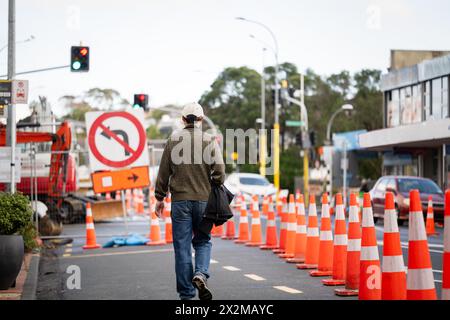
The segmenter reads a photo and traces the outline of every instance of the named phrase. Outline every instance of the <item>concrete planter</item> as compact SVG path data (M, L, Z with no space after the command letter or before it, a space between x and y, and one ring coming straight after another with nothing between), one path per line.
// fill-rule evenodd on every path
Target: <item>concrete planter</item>
M24 256L24 244L22 236L18 235L0 235L0 290L6 290L10 288L14 283L16 278L20 271L22 264Z

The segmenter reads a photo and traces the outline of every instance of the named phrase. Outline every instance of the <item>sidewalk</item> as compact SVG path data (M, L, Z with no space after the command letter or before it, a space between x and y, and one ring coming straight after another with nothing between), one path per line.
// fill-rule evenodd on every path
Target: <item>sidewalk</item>
M25 253L24 260L21 269L16 279L16 284L15 288L11 288L7 290L0 290L0 300L33 300L35 299L37 280L38 270L40 257L40 253Z

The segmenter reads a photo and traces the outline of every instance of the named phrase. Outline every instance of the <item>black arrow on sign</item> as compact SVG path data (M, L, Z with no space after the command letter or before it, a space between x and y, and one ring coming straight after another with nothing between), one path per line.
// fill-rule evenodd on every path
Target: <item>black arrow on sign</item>
M133 182L134 184L139 177L135 174L133 172L133 175L129 177L128 176L128 180L133 180Z
M127 133L124 131L119 129L117 130L109 130L114 134L122 136L123 141L128 145L129 145L129 139ZM104 129L100 134L109 140L112 138ZM125 156L129 156L130 154L130 152L124 148ZM110 129L108 126L108 130Z

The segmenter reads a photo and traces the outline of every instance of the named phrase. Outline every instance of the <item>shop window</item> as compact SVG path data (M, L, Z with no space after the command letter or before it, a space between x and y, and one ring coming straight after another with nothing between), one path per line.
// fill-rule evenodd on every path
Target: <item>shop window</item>
M422 86L420 85L416 85L412 87L412 97L411 102L412 106L411 119L411 123L420 123L422 120Z
M431 107L431 113L432 117L431 118L438 120L438 119L442 119L442 80L443 79L440 78L432 80L432 94L431 98L432 102Z
M401 112L400 123L403 125L407 125L413 123L412 118L413 109L411 87L408 87L400 89L400 108Z
M394 90L387 96L389 97L387 105L387 126L390 127L394 127L399 125L400 123L400 101L399 90Z
M448 118L449 116L449 107L450 109L449 100L449 77L444 77L442 80L442 104L443 112L442 117L444 118Z

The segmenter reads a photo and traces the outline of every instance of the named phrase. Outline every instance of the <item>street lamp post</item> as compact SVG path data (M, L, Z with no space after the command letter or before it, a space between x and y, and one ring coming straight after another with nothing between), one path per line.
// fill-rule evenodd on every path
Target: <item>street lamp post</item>
M349 104L345 104L347 105L344 105L333 114L328 123L327 127L327 131L326 135L327 139L326 143L328 146L332 146L331 131L332 125L334 121L338 114L342 112L350 112L354 110L353 106ZM329 191L330 196L332 196L333 168L333 150L331 150L330 155L330 160L329 177L330 181L329 182L329 188L328 193Z
M238 17L235 19L247 22L256 24L262 27L269 32L274 42L275 46L274 53L276 62L275 69L275 98L274 121L274 135L273 139L274 147L274 153L273 157L274 167L274 184L279 192L280 186L280 175L279 168L280 152L279 147L280 141L279 132L280 128L279 121L279 103L278 78L279 68L278 53L279 53L277 40L273 32L269 27L262 23L257 21L251 20L242 17Z

